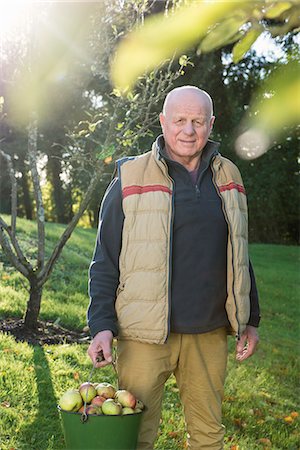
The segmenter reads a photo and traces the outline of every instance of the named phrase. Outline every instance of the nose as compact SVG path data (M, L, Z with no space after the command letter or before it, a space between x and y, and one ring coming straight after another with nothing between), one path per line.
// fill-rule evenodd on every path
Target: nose
M192 121L187 121L185 124L184 128L183 130L186 135L192 135L194 133L194 129Z

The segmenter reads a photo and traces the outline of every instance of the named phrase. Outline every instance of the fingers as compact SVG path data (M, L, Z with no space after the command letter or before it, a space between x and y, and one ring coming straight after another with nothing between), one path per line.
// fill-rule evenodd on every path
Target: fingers
M247 338L246 335L243 334L240 339L237 343L236 348L236 358L239 362L240 361L244 360L248 350L247 342Z
M245 360L254 354L257 348L258 343L259 341L259 337L256 328L251 326L247 326L245 331L238 342L237 341L236 350L236 359L241 362Z
M98 333L93 339L89 347L87 352L96 368L104 367L112 362L112 343L113 335L110 330L105 330Z

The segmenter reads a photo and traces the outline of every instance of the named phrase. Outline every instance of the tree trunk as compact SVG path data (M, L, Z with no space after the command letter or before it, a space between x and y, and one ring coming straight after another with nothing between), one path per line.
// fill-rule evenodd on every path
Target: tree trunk
M28 173L28 168L26 168L24 163L22 167L21 173L22 173L21 183L23 195L23 204L25 212L26 218L26 219L31 220L33 219L32 202L31 202L29 189L28 176L27 171Z
M24 320L24 327L32 330L37 328L37 323L39 315L41 304L42 293L43 287L38 285L36 277L30 280L30 294L29 299L27 303L27 307Z
M53 155L48 158L48 172L51 182L53 189L53 202L56 215L56 219L58 223L62 223L64 224L68 223L68 212L66 212L65 203L65 194L63 189L62 182L60 176L62 171L61 160L55 155Z

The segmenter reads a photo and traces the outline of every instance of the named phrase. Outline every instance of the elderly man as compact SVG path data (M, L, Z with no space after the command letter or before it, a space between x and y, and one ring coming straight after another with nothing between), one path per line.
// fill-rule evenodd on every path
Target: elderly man
M192 85L174 89L167 95L160 118L163 135L158 137L149 152L135 158L125 158L118 161L116 175L108 188L102 203L97 241L90 272L90 303L88 311L88 321L93 338L88 351L95 366L101 367L112 362L111 348L113 336L118 337L118 371L121 386L131 391L147 405L139 435L138 450L149 450L153 448L159 424L164 384L171 374L175 375L184 410L190 450L222 449L224 433L221 416L221 411L227 359L227 333L234 333L237 339L236 358L241 362L254 353L258 342L259 306L254 276L248 255L247 230L247 208L245 191L240 174L235 165L219 153L218 144L208 139L215 119L210 95ZM105 360L100 363L96 362L97 353L102 350Z

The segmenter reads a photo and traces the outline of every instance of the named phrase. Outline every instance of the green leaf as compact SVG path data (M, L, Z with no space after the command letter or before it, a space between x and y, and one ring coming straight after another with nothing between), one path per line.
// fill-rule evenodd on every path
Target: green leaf
M180 8L170 17L165 17L163 13L147 18L144 26L137 29L128 35L125 39L121 41L114 58L111 68L111 77L114 85L122 91L135 83L136 79L147 71L149 72L175 54L179 54L193 45L206 35L207 29L224 17L224 15L236 9L236 2L214 2L202 0ZM239 5L249 3L249 0L240 0Z
M278 17L284 12L291 8L293 6L292 3L288 2L273 2L266 10L265 17L269 19L273 19Z
M266 152L274 140L280 141L289 131L289 127L297 127L300 121L300 81L299 77L300 69L300 63L297 61L292 61L274 71L270 77L268 77L261 89L255 92L255 99L251 104L249 117L245 124L248 131L238 137L236 143L236 147L239 154L248 152L247 158L255 158Z
M297 61L292 61L287 64L275 70L267 80L260 92L261 94L264 92L269 92L274 93L271 97L266 99L261 106L255 102L252 107L253 111L257 110L260 112L256 115L256 119L257 124L261 123L265 128L270 130L273 133L278 133L286 126L293 126L299 124L300 120L300 80L299 76L300 70L300 63Z
M242 38L237 42L233 48L232 55L233 53L233 61L234 63L238 63L244 56L249 50L253 44L261 34L264 30L263 26L259 25L258 26L250 28Z
M219 24L214 27L204 38L201 43L199 47L199 51L206 53L221 47L225 44L237 34L242 26L248 19L248 14L240 14L236 16L230 17L224 20Z
M187 55L181 55L179 59L179 65L185 67L187 65L188 59Z

